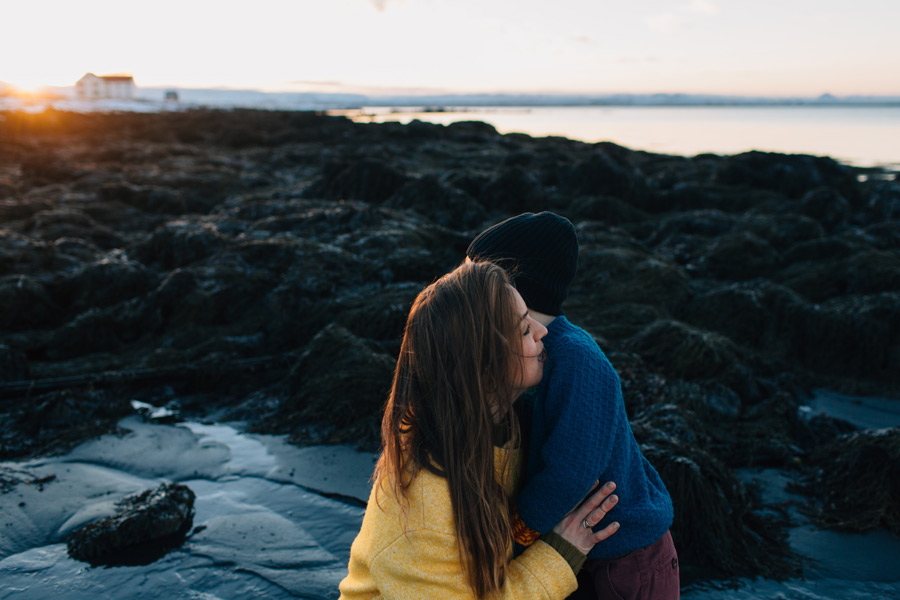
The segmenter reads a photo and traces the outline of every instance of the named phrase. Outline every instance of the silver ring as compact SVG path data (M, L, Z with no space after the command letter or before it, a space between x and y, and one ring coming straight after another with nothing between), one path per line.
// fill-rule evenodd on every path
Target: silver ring
M588 519L584 518L581 523L582 527L586 529L592 529L593 525L590 525L587 520Z

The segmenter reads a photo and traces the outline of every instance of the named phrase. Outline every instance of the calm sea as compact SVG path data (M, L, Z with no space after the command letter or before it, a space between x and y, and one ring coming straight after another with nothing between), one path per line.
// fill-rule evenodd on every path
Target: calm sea
M609 141L634 149L690 156L702 153L731 154L754 150L831 156L842 162L859 166L887 166L900 169L900 106L745 106L685 107L662 106L618 107L591 106L587 107L485 107L445 109L441 112L426 112L421 107L403 109L383 107L344 112L358 121L393 121L408 122L414 119L443 124L464 120L476 120L491 123L500 133L520 132L535 136L555 135L588 142Z

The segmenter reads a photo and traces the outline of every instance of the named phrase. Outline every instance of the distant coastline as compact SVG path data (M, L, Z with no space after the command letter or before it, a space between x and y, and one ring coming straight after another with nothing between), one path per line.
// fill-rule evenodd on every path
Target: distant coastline
M307 106L314 109L354 109L366 106L381 107L424 107L436 109L454 107L508 107L625 106L900 106L900 96L856 95L838 96L827 93L816 96L756 96L674 93L635 94L631 93L587 94L520 93L416 94L371 95L348 93L296 92L217 88L183 88L171 87L137 87L135 101L164 101L168 92L176 92L181 102L218 106ZM74 87L49 87L31 95L33 100L41 99L71 100L75 98ZM0 81L0 101L16 98L14 86Z
M855 105L868 106L880 105L889 106L900 106L900 96L853 96L839 97L826 94L816 97L759 97L682 94L621 94L599 95L551 95L529 94L468 94L450 95L370 97L366 104L370 106L402 106L411 104L433 106L506 106L510 107L549 106L561 107L568 106L758 106L851 106Z

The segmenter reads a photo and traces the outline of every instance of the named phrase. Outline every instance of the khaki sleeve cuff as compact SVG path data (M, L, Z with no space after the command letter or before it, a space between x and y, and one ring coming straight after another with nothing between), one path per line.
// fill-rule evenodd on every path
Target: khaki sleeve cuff
M561 555L568 563L576 575L580 571L586 560L586 556L577 548L555 532L552 531L541 536L540 539L549 545Z

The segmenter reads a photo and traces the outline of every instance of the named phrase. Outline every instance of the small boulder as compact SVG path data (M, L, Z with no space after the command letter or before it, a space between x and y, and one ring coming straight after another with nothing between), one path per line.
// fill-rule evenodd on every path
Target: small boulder
M192 526L195 495L186 485L172 483L159 486L123 500L116 514L85 525L71 532L67 540L68 554L75 559L97 565L138 565L151 563L169 551L181 545Z

